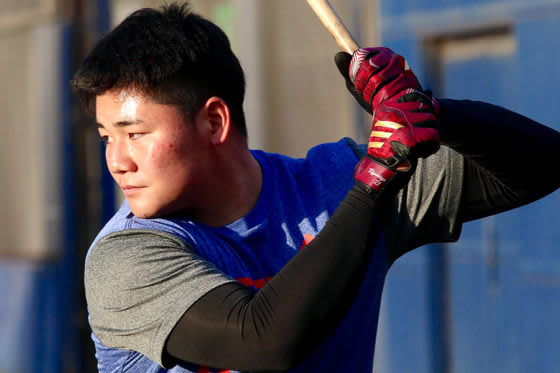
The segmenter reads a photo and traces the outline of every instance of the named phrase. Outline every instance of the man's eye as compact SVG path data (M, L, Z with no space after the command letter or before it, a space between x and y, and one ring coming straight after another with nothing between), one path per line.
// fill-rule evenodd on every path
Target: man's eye
M129 138L135 140L133 139L137 139L143 135L142 133L129 133Z
M105 144L110 144L112 141L112 139L108 136L101 136L101 141Z

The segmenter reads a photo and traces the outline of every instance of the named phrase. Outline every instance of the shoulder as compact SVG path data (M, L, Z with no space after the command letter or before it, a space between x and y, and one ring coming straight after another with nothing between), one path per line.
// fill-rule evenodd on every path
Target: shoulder
M115 242L119 241L119 245L124 245L120 241L125 240L127 244L132 244L137 241L142 240L148 231L151 238L166 241L172 240L179 245L186 245L194 248L194 242L193 235L197 228L194 222L184 217L174 217L151 219L144 219L134 216L130 209L127 201L125 200L119 209L100 231L90 246L86 259L88 260L95 247L99 246L98 243L103 242L102 246L106 248L108 242Z
M100 256L107 256L124 258L132 254L137 254L154 247L169 249L174 248L182 250L191 250L190 246L183 240L177 236L171 233L152 229L126 229L105 234L92 245L92 249L88 257L86 262L93 260Z
M337 199L341 200L344 194L351 188L354 183L353 175L356 164L363 155L362 149L352 140L348 138L344 138L337 142L322 144L312 148L308 152L301 173L306 180L312 180L328 190L336 190L342 193Z
M188 243L171 233L154 230L136 229L129 229L106 234L94 244L86 261L84 277L86 297L91 328L102 343L108 347L137 351L161 364L161 356L167 336L184 312L198 299L212 289L233 280L210 263L199 256Z
M273 176L278 182L283 182L286 178L307 183L322 183L343 185L343 189L348 189L351 185L353 170L358 161L365 152L365 146L357 145L351 138L344 138L336 142L320 144L310 148L304 158L293 158L285 155L274 153L269 153L258 150L252 150L253 155L260 162L263 169L270 169ZM346 181L341 184L341 180Z
M128 229L123 231L113 232L99 239L92 247L86 261L84 277L87 297L106 294L108 290L115 293L131 291L143 286L149 288L158 285L152 280L165 278L168 280L179 277L183 279L194 278L203 273L208 277L220 278L224 276L213 264L202 258L188 242L173 234L157 230L143 229Z
M351 138L346 137L336 142L326 143L320 144L310 148L304 158L295 158L276 153L270 153L259 150L252 150L253 155L260 161L264 160L268 162L278 163L278 162L290 165L297 165L311 161L328 160L329 162L338 160L342 160L356 163L365 153L366 149L366 145L359 145Z
M307 154L306 159L310 160L325 159L336 162L349 162L355 164L365 153L366 149L365 145L358 145L352 138L345 137L337 142L320 144L310 149Z
M365 146L356 144L355 141L349 138L344 138L336 142L320 144L310 148L304 158L292 158L284 155L273 153L268 153L257 151L254 153L257 159L271 164L272 168L276 170L285 168L295 175L303 173L308 177L314 174L322 173L328 170L329 173L341 175L337 172L346 172L348 169L353 170L357 162L365 153Z
M358 145L350 138L344 138L336 142L324 143L310 148L305 157L297 159L281 156L282 165L278 165L274 173L283 173L282 168L287 169L286 176L293 179L302 192L308 191L318 196L324 197L332 194L332 200L338 204L342 199L344 195L353 185L353 171L358 161L363 155L365 151L365 147ZM285 180L284 175L280 176L279 180Z
M86 261L84 279L86 286L86 291L104 291L105 286L110 286L114 289L124 286L128 283L139 281L147 275L145 271L150 269L150 263L158 263L167 259L179 256L187 260L195 256L194 250L184 241L172 234L155 230L137 229L128 229L107 234L98 240L91 248Z

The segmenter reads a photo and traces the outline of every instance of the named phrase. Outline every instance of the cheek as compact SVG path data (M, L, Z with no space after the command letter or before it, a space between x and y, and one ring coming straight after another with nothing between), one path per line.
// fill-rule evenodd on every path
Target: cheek
M184 154L182 154L180 146L175 142L168 142L166 143L160 143L152 145L150 148L147 161L149 162L151 168L160 170L172 176L175 173L185 166Z

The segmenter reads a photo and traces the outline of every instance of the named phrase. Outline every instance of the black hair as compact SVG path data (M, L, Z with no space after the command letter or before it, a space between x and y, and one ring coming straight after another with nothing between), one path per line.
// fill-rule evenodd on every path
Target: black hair
M135 11L99 41L79 67L71 82L71 86L89 114L95 114L95 97L114 89L137 89L146 94L158 103L177 105L188 119L192 119L209 97L216 96L224 100L229 107L234 125L243 136L247 136L243 105L245 90L245 79L241 65L231 49L230 43L225 33L215 24L191 11L188 2L181 5L175 3L163 6L160 10L146 8Z

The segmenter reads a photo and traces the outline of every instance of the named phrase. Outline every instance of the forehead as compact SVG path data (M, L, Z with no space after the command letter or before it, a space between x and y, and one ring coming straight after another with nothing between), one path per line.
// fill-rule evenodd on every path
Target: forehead
M112 90L96 97L96 113L97 115L106 110L113 110L118 109L124 115L134 114L137 110L140 104L151 102L150 98L144 93L140 91L132 89L120 89L118 90Z
M132 89L120 89L109 91L96 97L96 108L95 112L97 122L103 126L120 121L136 121L140 120L145 121L155 120L157 118L164 119L184 120L182 113L179 108L174 105L162 104L155 101L147 94L141 91Z

